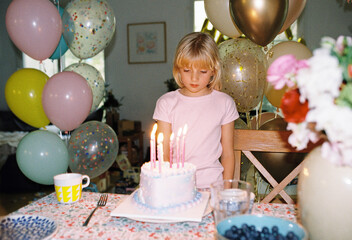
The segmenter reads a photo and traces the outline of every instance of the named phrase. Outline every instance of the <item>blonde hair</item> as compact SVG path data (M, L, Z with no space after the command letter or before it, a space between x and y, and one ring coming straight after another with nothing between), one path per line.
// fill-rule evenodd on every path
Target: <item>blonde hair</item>
M173 66L173 75L177 84L181 88L185 87L181 80L180 69L184 67L194 67L212 70L214 74L211 80L208 85L209 89L221 90L221 68L220 57L218 47L215 42L213 38L208 34L199 32L192 32L181 39L177 47L174 59Z

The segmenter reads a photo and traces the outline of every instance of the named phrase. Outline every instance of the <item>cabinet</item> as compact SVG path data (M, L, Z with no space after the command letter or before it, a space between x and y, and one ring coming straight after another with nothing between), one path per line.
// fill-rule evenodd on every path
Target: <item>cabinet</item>
M121 147L121 144L127 144L127 157L131 164L141 166L143 163L143 155L144 157L143 151L144 147L143 138L144 131L140 131L127 136L120 135L119 134L118 139ZM133 144L134 142L137 147L137 155L138 161L136 164L135 161L133 159Z

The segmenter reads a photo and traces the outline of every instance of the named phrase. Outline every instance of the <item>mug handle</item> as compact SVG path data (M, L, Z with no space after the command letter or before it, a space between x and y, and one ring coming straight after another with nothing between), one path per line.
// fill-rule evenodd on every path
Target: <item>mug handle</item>
M84 178L85 180L86 178L86 182L83 186L82 184L82 188L88 187L90 183L90 177L87 175L82 175L81 180L82 178L82 182Z

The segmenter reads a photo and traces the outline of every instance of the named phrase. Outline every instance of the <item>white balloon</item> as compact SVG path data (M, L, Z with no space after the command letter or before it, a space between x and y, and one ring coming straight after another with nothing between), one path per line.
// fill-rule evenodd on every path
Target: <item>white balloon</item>
M224 35L229 36L227 37L236 38L243 34L240 31L237 27L231 16L229 6L229 0L204 0L204 5L206 14L208 18L214 27Z
M64 69L64 71L72 71L79 74L86 79L88 83L92 90L93 96L93 104L92 102L91 112L95 111L101 102L104 96L105 88L105 82L100 72L94 67L88 64L84 63L77 63L71 65Z

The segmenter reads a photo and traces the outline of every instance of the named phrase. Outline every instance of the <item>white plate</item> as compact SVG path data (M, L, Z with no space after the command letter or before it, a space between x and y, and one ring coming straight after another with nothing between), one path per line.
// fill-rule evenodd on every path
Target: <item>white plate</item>
M57 229L56 223L51 219L46 217L34 215L11 215L5 216L0 218L0 239L6 240L10 240L14 239L18 240L25 239L49 239L52 235L56 233Z
M201 222L202 217L210 213L211 209L206 206L208 206L209 192L202 192L200 202L195 206L191 208L181 211L165 213L151 213L150 211L146 211L140 208L137 203L134 202L133 195L139 190L136 190L119 204L116 209L111 212L111 216L126 217L134 220L146 222L161 223L170 223L190 221L197 222Z

